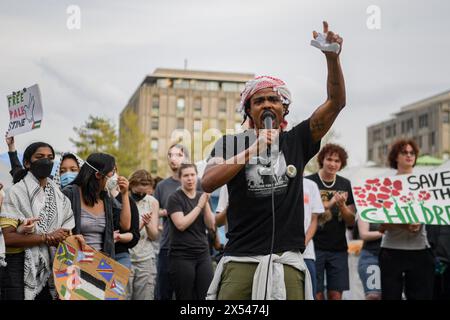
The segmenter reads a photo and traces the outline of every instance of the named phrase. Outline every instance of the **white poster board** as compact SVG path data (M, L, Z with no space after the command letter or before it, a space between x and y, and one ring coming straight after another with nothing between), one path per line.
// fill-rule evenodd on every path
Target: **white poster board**
M10 137L27 132L40 127L43 116L43 112L40 93L39 86L36 84L28 88L15 92L7 97L10 120L7 132L7 137Z
M372 223L407 224L418 223L434 225L450 225L450 162L435 169L423 173L367 179L363 185L353 186L353 193L358 213L363 220Z

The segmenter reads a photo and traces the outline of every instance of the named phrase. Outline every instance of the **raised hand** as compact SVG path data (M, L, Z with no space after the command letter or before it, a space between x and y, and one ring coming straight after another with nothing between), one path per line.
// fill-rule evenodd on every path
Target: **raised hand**
M329 26L327 22L323 20L323 33L318 33L317 31L313 31L313 36L314 40L317 40L317 45L312 43L315 46L321 49L326 55L331 57L335 57L339 56L342 50L343 39L340 35L329 30ZM339 44L338 52L333 51L338 47L332 44Z
M5 140L8 147L8 151L11 152L15 152L16 150L15 145L15 141L14 136L10 137L7 137L7 132L5 135Z
M120 191L120 192L122 195L127 193L128 192L129 184L128 179L122 176L119 176L118 179L118 184Z

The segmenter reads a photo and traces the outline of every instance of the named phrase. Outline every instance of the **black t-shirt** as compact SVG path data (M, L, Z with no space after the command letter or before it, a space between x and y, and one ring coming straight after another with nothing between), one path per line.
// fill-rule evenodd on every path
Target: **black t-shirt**
M331 215L326 212L319 216L319 218L317 230L313 239L315 248L320 250L333 251L347 251L346 230L346 225L336 204L331 209ZM348 197L346 202L346 206L354 204L354 201L350 181L338 175L337 174L335 184L330 188L324 186L319 177L318 173L305 177L317 183L321 195L322 201L330 201L336 192L348 192Z
M169 177L160 182L157 186L155 191L154 196L159 203L161 209L166 209L167 211L169 197L177 190L180 189L181 184L179 180L174 179L173 177ZM160 244L160 250L168 250L170 246L169 232L170 226L169 220L167 217L163 217L163 230L161 236L159 240ZM202 192L200 179L198 179L197 184L197 190Z
M171 256L191 258L195 258L209 251L209 246L206 231L206 226L204 222L204 209L202 211L191 225L183 231L178 230L171 219L169 219L170 227L169 233L170 241L170 247L169 252ZM198 203L200 197L203 192L197 191L195 198L191 199L180 189L176 191L169 197L167 211L169 216L176 212L182 212L186 215L193 210Z
M274 242L274 252L282 252L292 250L304 251L304 218L302 172L306 163L319 151L320 141L313 144L308 119L287 132L281 132L279 140L279 151L272 148L274 172L275 233ZM272 217L271 176L262 174L264 166L253 161L246 164L244 168L234 177L227 184L229 196L229 206L227 212L228 229L227 236L229 240L225 247L225 255L237 256L265 255L270 253L273 221ZM240 134L225 136L218 140L210 156L228 159L245 150L255 141L256 137L252 129ZM294 177L287 177L286 169L289 165L295 166L297 173Z

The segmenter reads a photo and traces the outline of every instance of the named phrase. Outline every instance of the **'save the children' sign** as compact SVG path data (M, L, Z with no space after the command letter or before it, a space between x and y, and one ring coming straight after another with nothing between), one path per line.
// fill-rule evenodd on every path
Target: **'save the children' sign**
M418 223L438 225L450 225L450 165L447 164L435 170L426 173L397 176L383 178L367 179L363 185L353 187L353 192L359 216L365 221L372 223L384 223L403 224Z

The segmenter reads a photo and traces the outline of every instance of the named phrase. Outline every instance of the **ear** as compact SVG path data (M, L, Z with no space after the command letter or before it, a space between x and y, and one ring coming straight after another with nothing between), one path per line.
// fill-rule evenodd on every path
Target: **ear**
M103 174L102 176L99 172L95 172L95 175L96 179L100 180L103 178Z
M31 165L31 163L27 160L25 160L24 163L24 167L27 169L29 169Z

